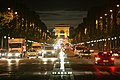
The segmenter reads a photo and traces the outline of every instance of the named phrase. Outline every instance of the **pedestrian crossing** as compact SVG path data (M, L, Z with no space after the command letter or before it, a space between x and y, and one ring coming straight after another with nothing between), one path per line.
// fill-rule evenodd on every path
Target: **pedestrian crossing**
M76 76L85 75L103 75L101 76L106 75L113 75L113 74L113 73L105 71L98 72L94 71L93 72L91 71L74 71L70 72L72 71L68 72L62 72L60 73L59 71L55 73L56 72L50 71L46 71L42 72L40 71L36 71L34 72L24 72L24 74L38 75L67 75L71 75L71 74L75 76L78 75ZM119 75L120 77L120 71L116 71L114 74L114 76L116 73L117 77ZM7 75L11 74L9 73L0 73L0 76ZM57 74L57 73L58 73L59 74Z

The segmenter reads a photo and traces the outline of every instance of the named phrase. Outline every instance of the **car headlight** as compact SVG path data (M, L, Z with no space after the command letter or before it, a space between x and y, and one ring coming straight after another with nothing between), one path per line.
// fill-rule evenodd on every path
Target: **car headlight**
M3 53L2 56L5 56L5 53Z
M38 53L42 53L40 50Z
M40 51L43 52L44 52L44 50Z
M19 56L21 54L17 53L16 52L15 56Z
M118 56L118 54L116 53L114 53L113 56Z
M52 51L52 53L55 53L55 51Z
M46 53L46 51L43 52Z
M13 55L9 53L8 55L9 57Z

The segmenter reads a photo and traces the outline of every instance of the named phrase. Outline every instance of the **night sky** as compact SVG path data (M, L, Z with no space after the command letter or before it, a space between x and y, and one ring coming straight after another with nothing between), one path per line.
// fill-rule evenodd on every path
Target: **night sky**
M53 28L55 24L69 24L73 27L77 27L78 25L78 24L82 23L84 17L85 18L87 15L87 11L91 8L96 6L100 6L105 4L108 0L19 0L19 2L24 4L29 8L32 10L36 11L40 16L40 19L45 23L48 28L48 29Z

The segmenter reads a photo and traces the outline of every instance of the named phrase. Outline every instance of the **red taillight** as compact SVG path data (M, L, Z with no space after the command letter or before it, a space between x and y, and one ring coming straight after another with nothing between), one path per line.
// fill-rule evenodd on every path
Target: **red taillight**
M111 57L111 60L114 60L114 57Z

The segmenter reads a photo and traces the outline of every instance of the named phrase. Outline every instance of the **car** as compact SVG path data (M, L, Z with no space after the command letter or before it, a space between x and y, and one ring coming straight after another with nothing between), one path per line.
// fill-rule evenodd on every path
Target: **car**
M80 56L78 55L84 52L84 48L86 47L83 46L75 46L74 49L74 55L76 56Z
M36 50L32 49L31 49L27 51L26 56L28 58L38 58L38 52Z
M21 58L22 57L22 53L20 51L16 50L12 50L8 52L7 58Z
M101 51L97 53L99 54L95 56L95 64L98 65L103 64L108 65L106 64L110 65L114 65L114 61L115 59L110 52L105 51Z
M110 52L112 55L113 56L116 58L120 58L120 50L114 49L113 48Z
M81 58L85 58L83 57L87 58L91 58L91 53L93 53L89 50L84 50L83 53L79 53L79 57Z
M44 57L51 57L49 56L53 57L56 57L57 55L57 53L55 49L54 50L54 46L44 46L44 49L41 51L44 53Z
M0 49L0 58L2 59L3 58L7 58L8 52L6 49Z

